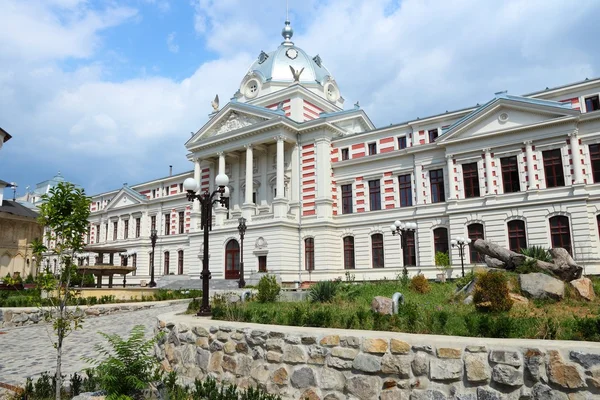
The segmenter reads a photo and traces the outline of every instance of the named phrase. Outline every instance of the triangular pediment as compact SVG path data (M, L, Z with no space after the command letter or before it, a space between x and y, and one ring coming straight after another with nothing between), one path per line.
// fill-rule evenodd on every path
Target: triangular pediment
M147 198L134 190L128 187L124 186L111 200L105 211L128 207L145 203L147 202Z
M444 132L439 142L445 142L459 139L474 138L507 131L517 130L521 128L530 127L556 119L577 115L579 112L557 102L535 100L514 96L497 98L479 108L455 123L449 129Z
M224 108L215 115L197 132L193 136L186 144L186 146L200 141L209 138L225 134L246 128L253 125L258 124L273 118L283 115L283 113L262 107L254 106L242 103L228 103Z

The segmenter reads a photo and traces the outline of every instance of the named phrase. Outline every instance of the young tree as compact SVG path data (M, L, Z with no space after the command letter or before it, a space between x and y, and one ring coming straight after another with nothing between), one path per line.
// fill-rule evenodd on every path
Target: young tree
M63 347L65 338L73 331L81 327L83 316L79 309L71 310L67 308L69 301L75 294L70 286L71 274L62 272L69 270L75 266L73 262L75 254L84 248L84 237L87 233L89 224L87 220L90 213L90 199L86 197L84 191L65 181L50 189L47 195L42 196L44 202L40 207L39 223L45 227L45 234L51 246L46 249L38 243L35 250L39 253L45 250L59 258L59 268L55 277L49 270L41 273L38 280L40 288L54 294L49 297L50 305L46 307L44 314L46 321L52 323L56 337L53 344L57 352L57 359L55 376L56 382L56 400L60 400L60 394L62 387L62 377L61 372Z

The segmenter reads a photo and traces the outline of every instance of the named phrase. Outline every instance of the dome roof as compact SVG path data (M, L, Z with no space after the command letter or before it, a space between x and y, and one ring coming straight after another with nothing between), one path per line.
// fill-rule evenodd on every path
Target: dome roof
M323 65L319 56L311 57L303 50L295 45L290 39L293 35L293 31L288 20L286 24L282 31L282 35L285 40L275 51L269 53L261 52L258 58L250 67L248 74L256 74L261 78L263 83L269 81L273 81L294 82L294 75L290 66L297 72L301 71L299 79L299 83L320 83L322 86L331 74Z

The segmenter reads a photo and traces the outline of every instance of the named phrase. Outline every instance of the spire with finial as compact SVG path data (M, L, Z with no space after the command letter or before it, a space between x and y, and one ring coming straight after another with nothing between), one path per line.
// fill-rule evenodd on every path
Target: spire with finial
M293 35L293 30L290 24L289 15L289 1L287 1L286 4L286 19L284 28L282 30L282 35L284 38L284 42L282 42L282 44L287 46L291 46L294 44L291 40L291 39Z

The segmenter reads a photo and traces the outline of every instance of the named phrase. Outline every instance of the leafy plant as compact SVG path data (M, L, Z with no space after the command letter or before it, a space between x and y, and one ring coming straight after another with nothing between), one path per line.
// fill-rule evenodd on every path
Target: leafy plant
M29 273L26 278L24 283L31 284L35 283L35 280L32 274L30 273Z
M438 269L442 271L445 271L451 268L450 265L450 260L448 252L443 252L439 251L435 253L435 264Z
M545 271L537 267L537 261L534 259L526 259L522 264L515 268L515 272L519 274L523 274L534 273L542 272Z
M454 281L455 284L458 289L461 289L475 279L475 274L472 269L471 271L467 272L464 277L461 276Z
M548 262L552 262L552 258L550 255L549 251L541 246L534 246L536 245L521 249L521 253L526 256L533 258L540 261Z
M71 392L71 396L75 396L80 395L83 382L83 380L79 374L75 373L71 376L70 382Z
M425 276L421 274L418 274L413 277L410 282L409 288L414 291L418 293L424 294L429 292L431 290L429 282Z
M275 302L280 293L281 288L277 282L275 275L264 275L260 280L257 286L258 292L257 301L263 303L271 302Z
M111 347L106 347L100 344L95 345L95 349L103 359L102 361L89 358L83 358L96 366L100 387L106 391L108 400L114 400L122 396L130 396L139 395L151 382L154 370L158 364L157 360L149 353L155 343L155 339L145 340L144 325L136 325L132 330L128 339L124 340L119 335L100 333L108 342Z
M313 285L312 285L309 291L309 297L312 302L320 302L322 303L327 302L331 302L336 295L338 287L338 283L331 281L320 281Z
M509 295L509 291L506 273L495 271L489 271L478 276L473 295L473 301L477 310L487 312L494 312L509 311L512 307L513 303Z

